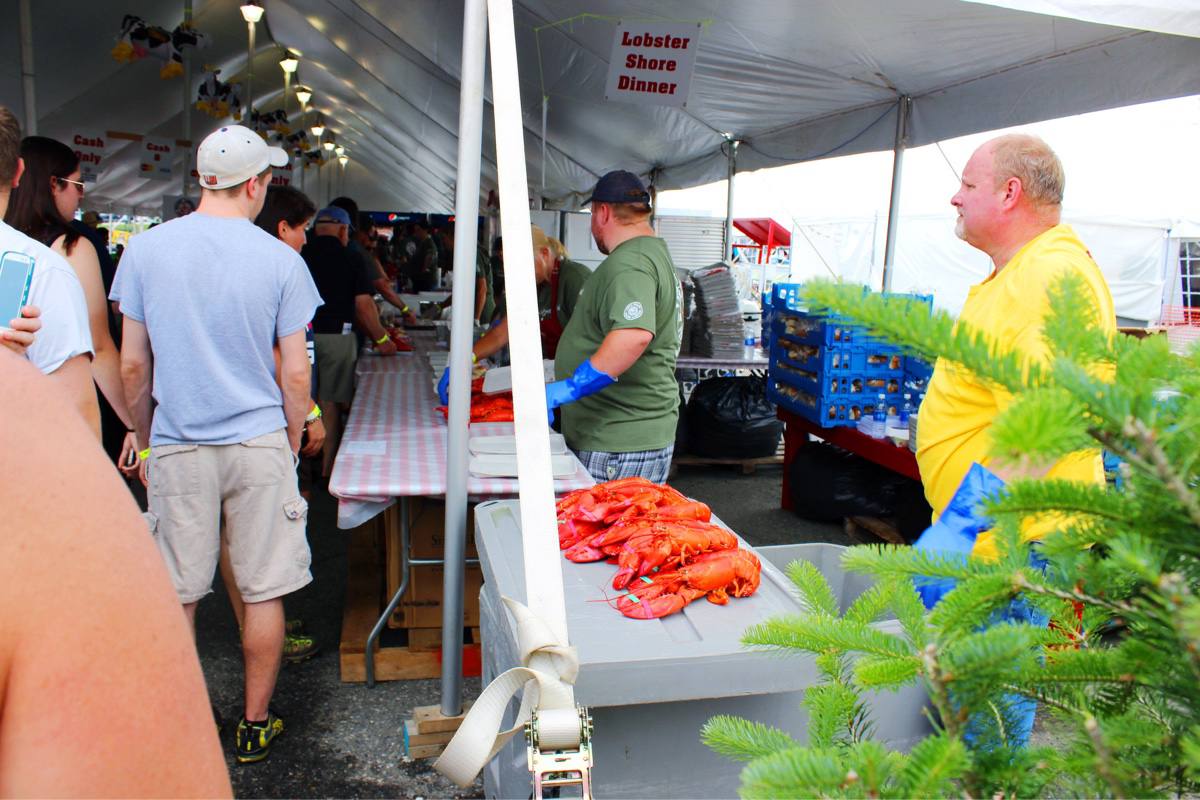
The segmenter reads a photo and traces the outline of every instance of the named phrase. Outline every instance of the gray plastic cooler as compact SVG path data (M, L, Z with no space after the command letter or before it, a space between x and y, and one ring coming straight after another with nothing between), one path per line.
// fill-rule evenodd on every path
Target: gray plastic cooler
M723 608L699 599L677 614L656 621L627 620L604 600L618 595L611 587L614 565L562 562L569 635L580 656L581 667L576 686L576 701L591 708L595 724L593 790L597 798L648 797L708 798L736 797L741 765L716 755L699 741L700 728L714 714L733 714L784 729L804 742L807 723L801 692L819 680L810 656L748 651L739 641L748 626L774 616L803 612L793 587L781 570L794 559L814 561L829 578L844 607L871 584L868 579L843 574L838 561L843 547L823 543L756 549L763 562L761 587L751 598L733 598ZM485 580L480 596L484 684L518 663L512 622L500 599L503 594L524 602L526 596L517 500L487 502L476 506L476 539ZM905 750L925 735L924 692L913 687L898 693L886 693L869 698L877 737ZM526 798L531 795L524 740L517 736L484 770L486 797ZM511 702L504 724L512 725L518 707ZM895 621L882 621L883 629L897 629Z

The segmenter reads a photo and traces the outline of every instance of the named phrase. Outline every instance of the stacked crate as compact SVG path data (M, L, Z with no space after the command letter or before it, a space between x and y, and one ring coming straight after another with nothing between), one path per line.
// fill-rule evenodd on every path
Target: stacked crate
M801 302L801 284L776 284L764 305L764 332L769 342L768 395L777 405L826 428L856 425L859 418L873 413L880 393L885 394L889 413L894 415L901 406L906 388L906 359L899 348L871 337L865 329L835 315L810 314ZM931 297L917 297L928 303Z

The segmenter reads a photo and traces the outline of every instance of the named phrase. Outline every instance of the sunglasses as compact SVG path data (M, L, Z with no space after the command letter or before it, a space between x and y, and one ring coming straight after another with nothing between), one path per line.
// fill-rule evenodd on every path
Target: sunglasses
M84 194L85 188L85 184L82 182L66 178L56 177L56 180L61 184L70 184L75 186L80 194Z

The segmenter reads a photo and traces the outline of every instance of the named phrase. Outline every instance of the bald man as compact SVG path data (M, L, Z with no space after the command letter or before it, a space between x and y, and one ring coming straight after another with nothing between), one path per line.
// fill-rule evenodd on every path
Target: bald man
M1014 349L1033 362L1046 363L1050 355L1043 337L1044 320L1050 311L1049 291L1066 273L1078 276L1086 287L1087 300L1101 329L1113 336L1117 328L1110 290L1095 261L1070 226L1060 223L1065 178L1061 162L1045 142L1034 136L1013 134L988 141L973 154L964 169L960 189L950 201L957 211L956 235L991 258L994 269L983 282L971 288L958 321L984 333L1002 347ZM937 516L944 510L973 462L981 463L1002 477L1042 477L1104 483L1101 455L1097 449L1073 454L1056 463L1014 472L1009 466L990 464L990 428L996 416L1012 402L1014 396L939 358L919 415L917 460L928 501ZM973 554L986 558L996 555L991 532L979 535ZM1047 531L1043 525L1026 531L1029 539Z

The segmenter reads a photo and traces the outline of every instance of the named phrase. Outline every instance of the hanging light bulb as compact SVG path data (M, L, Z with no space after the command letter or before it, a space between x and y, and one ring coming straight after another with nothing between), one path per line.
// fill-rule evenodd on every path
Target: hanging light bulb
M299 60L289 52L286 52L285 57L280 60L279 65L286 74L291 74L296 72L299 64Z
M312 91L309 87L302 85L298 85L296 88L296 96L302 107L306 107L312 96Z
M345 146L337 145L334 149L337 156L342 157L345 153Z
M338 160L341 166L344 167L346 166L349 160L349 157L345 155L339 155Z
M244 20L248 23L256 23L261 20L265 10L256 2L246 2L239 7Z
M325 150L330 151L334 150L335 146L334 141L325 141L323 144Z
M318 139L323 135L325 128L322 118L318 115L316 122L310 128L312 135Z

